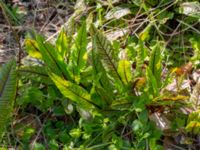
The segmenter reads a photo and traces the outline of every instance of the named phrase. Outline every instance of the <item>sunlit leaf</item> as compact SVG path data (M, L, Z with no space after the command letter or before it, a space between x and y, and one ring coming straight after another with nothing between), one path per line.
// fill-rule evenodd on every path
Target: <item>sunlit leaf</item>
M90 95L85 89L78 85L64 79L60 77L55 74L50 74L50 76L53 81L62 94L67 98L68 98L73 101L77 103L80 107L88 109L91 109L95 107L95 106L98 107L96 104L91 101L91 99Z
M67 79L71 79L71 77L70 73L68 69L68 67L64 60L64 59L55 49L50 43L46 42L45 42L43 37L39 35L37 35L36 39L37 43L40 48L39 51L41 52L42 56L42 58L50 70L58 75L62 76Z
M106 73L106 72L99 57L98 56L96 48L97 48L96 45L93 45L92 52L92 58L93 74L93 80L95 83L95 87L97 94L98 94L103 98L106 103L110 103L113 98L113 92L114 88L109 79L107 74Z
M146 57L146 50L144 46L144 44L140 39L139 44L135 47L136 53L137 51L136 62L136 75L137 75L141 76L142 74L142 68L144 64L144 61Z
M200 37L198 36L192 36L189 41L190 41L191 45L194 50L194 54L192 58L192 60L194 63L195 64L199 66L200 64Z
M86 30L87 28L87 32L89 30L90 26L93 22L94 15L92 11L87 17L86 21L87 25Z
M149 92L153 95L156 96L158 95L159 91L157 83L157 81L150 68L148 66L147 68L146 75L147 79Z
M66 54L69 50L68 46L68 42L69 42L65 31L64 28L60 31L60 32L56 41L56 48L57 50L63 58L67 55Z
M178 96L173 96L169 97L171 96L168 97L164 97L160 100L167 101L180 101L187 100L190 98L188 96L180 95L176 95Z
M118 72L123 82L127 84L132 80L132 78L131 65L130 61L126 60L120 60L118 66Z
M149 39L150 37L150 32L152 28L152 24L151 23L140 33L139 38L142 40L140 41L145 41Z
M81 27L78 32L77 37L75 38L73 51L72 52L72 56L71 60L73 64L73 66L72 67L80 73L80 70L85 66L87 57L84 55L86 55L87 41L86 23L87 22L83 22L83 23Z
M106 70L111 76L120 81L123 82L117 70L116 63L112 56L113 52L112 51L112 47L111 43L107 39L102 33L98 31L94 25L91 25L90 32L93 38L93 45L97 45L96 46L97 53L99 57L100 58L103 65Z
M162 70L161 57L161 46L158 42L153 48L150 59L149 64L149 68L151 71L157 82L157 86L158 88L161 87L161 74Z
M198 121L193 121L189 122L189 123L186 127L186 131L189 132L191 132L195 134L199 134L200 132L200 122Z
M25 45L26 49L25 49L31 57L38 58L38 59L42 59L42 56L39 50L39 49L38 45L36 41L31 39L26 39L25 41Z
M112 103L111 108L117 110L129 110L132 104L131 102L125 99L121 99L119 100L114 100Z
M188 118L186 129L187 132L193 132L195 134L199 134L200 132L200 111L198 110L196 111L195 111L191 113L190 114Z

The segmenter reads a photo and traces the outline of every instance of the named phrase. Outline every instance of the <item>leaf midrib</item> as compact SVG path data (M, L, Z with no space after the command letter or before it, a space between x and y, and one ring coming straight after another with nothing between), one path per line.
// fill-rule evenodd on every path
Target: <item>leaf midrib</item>
M114 70L118 77L121 82L123 83L121 78L117 71L117 70L110 57L109 56L109 55L106 50L105 50L103 45L102 45L101 41L97 35L96 36L96 37L101 48L102 50L103 48L104 53L105 51L106 56L108 59L108 60L114 69Z

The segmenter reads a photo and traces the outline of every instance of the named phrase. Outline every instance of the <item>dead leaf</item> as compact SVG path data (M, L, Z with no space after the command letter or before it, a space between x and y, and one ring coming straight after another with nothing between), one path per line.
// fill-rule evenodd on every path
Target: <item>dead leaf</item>
M131 12L129 8L118 7L114 7L113 9L106 14L105 18L106 20L115 19L120 19L120 18L125 16L131 13Z
M151 114L149 117L150 120L156 123L156 125L159 129L163 131L164 130L170 129L170 122L163 114L155 112L156 113Z
M184 65L179 68L176 68L175 72L176 74L176 76L180 76L191 73L191 72L193 68L193 66L192 62L188 62L188 63Z

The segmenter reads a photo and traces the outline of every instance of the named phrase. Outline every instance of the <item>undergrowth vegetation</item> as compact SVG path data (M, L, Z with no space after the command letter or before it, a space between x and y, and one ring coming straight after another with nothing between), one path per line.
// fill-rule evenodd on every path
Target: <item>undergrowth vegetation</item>
M188 149L199 149L200 118L199 101L200 90L199 73L200 43L200 31L199 27L200 13L200 3L196 1L173 0L119 1L109 1L77 0L76 2L70 1L74 6L74 11L66 23L52 37L47 37L34 30L27 31L22 47L19 51L17 59L14 58L3 65L0 70L0 140L2 148L31 149L39 150L48 149L64 149L81 149L137 150ZM17 18L17 13L1 1L0 5L8 22L14 26L23 19L23 15ZM21 54L23 48L25 55Z

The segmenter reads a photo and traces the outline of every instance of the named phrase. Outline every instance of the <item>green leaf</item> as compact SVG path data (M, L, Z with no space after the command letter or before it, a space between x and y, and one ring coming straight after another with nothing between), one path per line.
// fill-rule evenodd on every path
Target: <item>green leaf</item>
M136 74L134 75L138 75L139 73L139 76L142 76L142 66L143 66L146 55L146 51L144 47L144 41L143 43L140 39L139 43L135 48L137 52L136 63Z
M108 92L103 88L102 87L100 84L94 84L92 89L91 92L91 99L97 103L95 104L97 104L103 108L103 109L108 107L111 103L113 100L112 98L114 98L108 94L110 93Z
M30 56L34 58L41 59L42 59L42 56L39 50L39 49L38 45L36 41L31 39L26 39L25 42L25 46L26 48L25 49Z
M148 85L148 89L150 94L154 96L157 96L159 92L157 85L157 83L156 79L151 70L149 67L147 67L146 74Z
M34 150L45 150L45 146L41 144L36 142L35 144L34 142Z
M16 15L11 11L13 10L10 10L8 6L5 4L7 3L5 3L1 0L0 1L0 6L2 9L4 14L5 12L6 16L6 17L10 17L7 19L12 19L10 20L14 21L15 24L20 25L20 22Z
M69 133L72 138L79 138L81 136L82 132L80 128L74 128L69 132L71 133Z
M150 33L152 26L151 22L140 34L139 37L141 41L147 41L150 37Z
M4 65L3 66L0 73L0 141L4 132L6 124L9 118L10 118L12 114L12 110L16 94L17 86L17 81L16 68L16 64L15 60L12 60L10 61Z
M169 11L165 10L167 11L164 11L157 16L158 20L161 24L164 24L169 20L173 19L174 15L175 15L174 12ZM160 11L162 10L157 10Z
M46 69L45 70L44 66L22 66L24 67L20 67L18 70L19 74L22 76L24 76L29 79L34 81L42 83L49 84L49 85L53 83L52 82L51 79L50 79Z
M199 67L200 61L200 37L198 36L194 36L194 35L190 38L189 42L190 41L192 48L193 46L194 52L193 51L194 54L192 58L191 58L195 65L196 63Z
M100 58L103 65L106 70L109 74L111 76L117 80L121 81L123 84L123 82L118 72L117 73L117 68L115 62L115 60L113 60L112 55L113 54L112 47L111 43L107 39L100 31L98 31L94 25L91 25L90 32L92 36L93 40L93 43L91 44L95 45L98 57Z
M35 106L39 108L39 107L43 106L41 105L43 100L44 100L42 91L39 89L37 88L39 87L30 86L28 87L27 87L23 90L23 94L20 95L22 96L18 96L17 103L17 104L22 105L24 104L25 105L29 103L30 103Z
M56 41L56 49L60 54L62 57L63 58L64 58L69 50L68 47L68 41L69 43L68 38L64 29L63 27L61 31L62 32L60 32Z
M42 59L43 59L45 63L51 71L55 73L60 76L62 76L66 79L71 79L70 73L69 73L67 64L65 63L64 59L55 49L50 43L44 41L43 37L42 37L39 35L37 35L36 38L37 43L39 47L39 49L42 55Z
M200 132L200 110L196 110L198 111L195 111L189 114L189 115L187 123L186 130L188 132L193 132L195 134L199 134Z
M92 52L92 57L91 61L92 59L93 73L93 81L94 81L96 85L95 86L96 89L98 94L102 97L104 97L104 100L106 100L106 103L110 103L112 101L113 97L113 92L114 88L109 79L106 73L105 69L102 64L102 62L101 62L99 57L98 56L96 48L97 48L96 45L93 45Z
M87 25L86 30L88 31L90 27L90 26L93 22L94 16L94 12L93 12L89 13L89 14L86 19Z
M85 89L78 85L69 81L65 80L62 78L56 75L51 73L50 76L53 81L62 94L67 98L68 98L73 101L77 103L80 107L87 109L92 109L95 105L98 109L98 105L96 105L91 99L90 95Z
M161 60L161 48L160 50L161 45L157 43L153 48L153 51L152 51L149 63L149 68L151 71L157 82L157 86L158 88L161 87L161 74L162 70L161 65L162 67Z
M76 49L74 55L75 53L76 59L76 64L79 69L82 69L84 66L86 62L85 58L84 60L84 55L86 54L87 42L87 36L86 27L86 23L85 21L80 29L79 28L78 34L75 40L75 45Z
M163 147L160 145L158 145L157 140L156 138L151 138L149 142L149 146L151 150L163 150Z
M59 145L55 139L51 139L53 140L50 140L48 144L49 144L49 149L54 150L59 150Z
M86 51L87 45L87 36L86 27L86 23L85 21L79 30L77 35L75 39L73 48L71 60L72 64L73 72L76 74L74 75L79 75L81 70L83 69L86 63L87 55Z
M72 40L72 36L75 32L75 26L76 28L75 23L75 21L78 16L78 18L83 15L87 8L85 2L85 0L77 0L75 4L74 9L75 10L73 14L70 16L68 20L65 24L66 29L67 33L67 35L71 35L69 37L69 41L71 41Z
M125 84L128 84L132 79L131 67L131 63L127 60L120 60L118 66L118 72L122 80Z
M125 99L121 99L113 101L112 105L111 106L112 109L117 110L129 110L132 104L133 103Z

